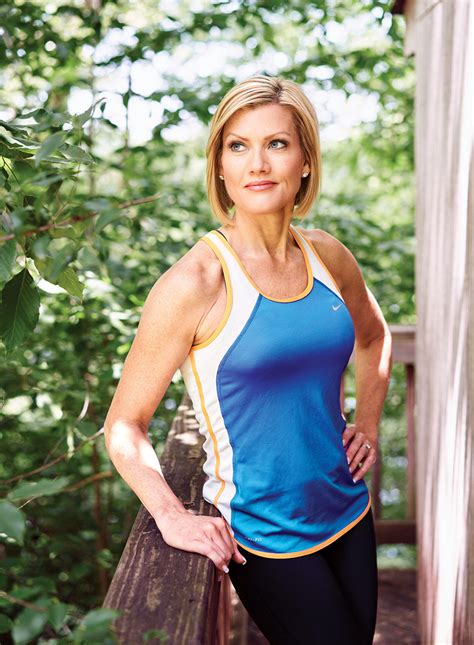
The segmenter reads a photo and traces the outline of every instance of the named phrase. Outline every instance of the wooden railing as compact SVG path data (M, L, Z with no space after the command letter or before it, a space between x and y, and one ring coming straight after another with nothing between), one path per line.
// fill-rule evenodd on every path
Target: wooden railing
M120 610L123 614L113 623L119 645L154 645L160 643L168 645L227 645L230 628L230 579L225 574L220 583L217 579L217 568L207 556L174 548L165 543L155 521L146 509L142 506L132 527L129 537L102 606ZM205 478L203 470L204 456L202 445L204 437L200 435L190 400L185 393L169 433L160 461L165 479L184 506L202 515L220 517L218 510L202 498L201 493ZM145 633L156 630L156 634L145 641Z
M113 623L119 645L134 645L166 643L166 645L228 645L231 619L231 593L229 576L224 575L221 583L217 579L217 569L211 560L206 556L173 548L165 543L154 520L145 508L141 506L102 606L121 610L121 616ZM167 482L186 508L192 509L200 515L221 516L216 508L204 500L201 495L205 475L203 471L205 456L202 446L204 437L200 434L190 399L186 392L174 420L160 462ZM414 393L415 327L391 325L394 361L406 364L407 392L407 459L408 510L406 519L393 521L380 519L380 493L383 458L379 450L379 460L373 465L371 489L376 527L377 543L414 543L416 539L415 514Z

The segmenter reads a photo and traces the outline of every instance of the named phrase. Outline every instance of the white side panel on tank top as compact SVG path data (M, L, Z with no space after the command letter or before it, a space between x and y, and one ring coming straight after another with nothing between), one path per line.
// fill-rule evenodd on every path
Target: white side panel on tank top
M235 341L245 326L256 304L259 294L243 274L237 262L224 243L219 238L221 234L208 232L205 236L220 252L227 267L231 285L226 284L227 298L232 297L232 304L229 316L224 326L210 344L192 351L180 368L187 391L193 403L201 434L206 437L203 447L207 456L203 468L208 477L203 487L203 497L218 508L230 526L231 522L231 512L230 503L236 491L235 486L228 482L233 482L233 456L228 432L220 409L216 380L218 367L223 357Z

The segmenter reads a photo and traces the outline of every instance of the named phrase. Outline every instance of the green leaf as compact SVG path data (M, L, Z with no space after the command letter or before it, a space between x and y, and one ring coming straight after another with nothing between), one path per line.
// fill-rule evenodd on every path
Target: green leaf
M107 199L98 197L84 201L83 206L85 208L92 211L104 211L110 208L110 201Z
M32 155L35 151L26 149L20 150L14 147L7 145L0 140L0 156L5 157L8 159L26 159Z
M105 211L100 214L96 221L96 225L95 227L97 232L100 232L105 226L114 221L120 218L124 218L123 209L110 209Z
M77 240L78 236L74 227L69 225L70 226L63 226L56 228L52 228L49 232L50 236L54 239L63 238L68 238L73 240Z
M41 633L48 620L48 612L35 610L30 608L24 608L15 619L13 624L12 633L13 640L16 645L26 644ZM49 599L45 598L35 600L35 604L45 607L49 604Z
M82 295L85 285L81 283L77 276L75 272L71 267L68 267L62 271L58 278L57 283L60 286L73 296L76 296L82 299Z
M15 506L6 500L0 500L0 533L4 533L8 536L16 540L19 544L23 544L23 540L26 526L25 522L26 518L23 512Z
M94 609L88 612L81 622L82 626L88 628L95 628L107 625L114 619L120 615L120 611L109 608L97 608L99 609Z
M4 283L11 275L16 257L16 242L14 238L5 242L0 245L0 280Z
M164 630L160 629L151 629L143 633L142 638L142 642L145 643L152 639L158 638L160 642L166 643L170 638L168 634Z
M7 129L0 125L0 137L2 138L8 143L14 146L18 146L22 147L22 144L16 139L12 135Z
M80 261L82 266L91 269L95 269L96 273L99 273L101 265L101 261L99 255L97 251L94 247L90 246L83 246L80 250L78 254L78 258Z
M63 144L66 137L66 132L56 132L45 139L35 156L35 165L38 166L42 160L48 157L51 153L55 151Z
M69 605L59 602L51 602L48 613L48 619L49 621L56 631L59 631L65 620L69 610Z
M84 163L93 163L94 161L93 157L89 153L78 146L69 144L64 147L62 151L65 156L70 159Z
M36 108L33 110L29 112L25 113L21 113L16 116L16 120L21 120L25 119L34 118L38 123L38 119L36 117L41 115L43 116L47 114L47 110L41 107L42 108Z
M0 120L0 125L9 130L13 131L24 132L25 134L28 132L28 128L26 126L22 126L18 124L16 124L12 122L7 122L1 119Z
M77 124L81 126L91 118L96 106L102 102L106 101L106 97L101 97L86 110L82 113L72 116L72 120L73 124Z
M106 638L114 635L112 622L123 612L114 609L101 607L88 612L75 630L72 635L74 643L88 645L89 643L102 642L111 642Z
M0 634L3 634L8 632L11 631L11 630L13 623L11 619L7 616L3 614L0 614Z
M70 478L62 476L55 479L50 479L44 478L34 482L23 482L19 484L11 491L7 495L8 499L15 501L27 498L55 494L62 491L69 482Z
M54 184L61 184L64 180L64 176L57 174L51 174L44 172L46 173L37 174L35 179L30 181L29 183L34 186L43 186L47 187Z
M2 293L2 301L0 305L0 337L3 341L8 352L21 344L26 337L33 331L38 321L40 300L38 290L34 285L33 279L26 267L5 284Z
M44 278L46 280L61 287L69 293L82 299L82 294L85 286L80 280L72 267L67 267L57 274L57 269L54 262L51 258L44 259L37 257L35 259L35 266Z
M76 245L73 241L65 243L61 248L61 242L59 241L52 240L49 246L49 250L52 255L48 260L44 274L44 278L56 285L59 277L62 272L73 258L74 253L76 249Z

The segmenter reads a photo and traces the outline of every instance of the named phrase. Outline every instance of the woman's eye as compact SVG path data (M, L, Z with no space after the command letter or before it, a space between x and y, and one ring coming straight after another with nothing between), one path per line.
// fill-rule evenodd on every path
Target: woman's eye
M237 146L244 145L244 144L238 141L234 141L229 144L229 148L232 150L235 150L235 149L234 146ZM287 146L287 142L285 140L281 140L275 139L270 142L270 145L276 142L278 143L282 143ZM276 149L280 149L278 148L273 148ZM240 150L236 150L237 151L239 151Z
M286 141L282 140L273 140L271 143L277 142L282 143L285 145L286 145Z

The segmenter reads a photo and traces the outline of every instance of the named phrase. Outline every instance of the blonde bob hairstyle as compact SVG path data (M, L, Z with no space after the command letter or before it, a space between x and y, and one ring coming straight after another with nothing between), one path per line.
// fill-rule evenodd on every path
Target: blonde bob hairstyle
M276 103L291 109L295 126L298 133L304 155L310 167L309 175L301 180L301 186L295 198L293 217L304 218L309 211L320 190L321 176L321 157L318 119L314 107L299 85L293 81L279 77L257 75L240 82L228 91L219 104L210 124L210 132L206 148L207 168L207 190L209 203L214 214L223 225L232 225L231 209L234 205L227 192L224 183L218 176L218 162L222 153L222 133L227 120L240 109L251 109L265 104Z

